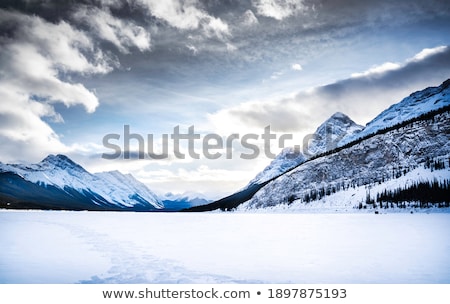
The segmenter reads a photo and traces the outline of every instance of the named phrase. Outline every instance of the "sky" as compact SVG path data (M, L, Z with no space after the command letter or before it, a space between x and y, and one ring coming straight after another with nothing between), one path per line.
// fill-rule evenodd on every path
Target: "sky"
M36 163L51 153L66 154L91 172L114 170L130 173L158 194L192 192L200 192L213 199L233 192L245 186L284 147L299 143L335 112L342 112L363 126L385 109L415 91L440 84L450 76L450 1L270 0L228 1L208 0L85 0L81 1L5 0L0 3L0 161L6 163ZM149 142L155 155L164 151L163 134L167 134L168 156L157 160L148 155ZM266 146L263 135L269 126L274 138ZM119 149L122 153L113 159L104 158ZM177 133L181 135L179 152L175 149ZM192 148L189 152L189 129L193 135ZM281 144L279 137L291 138ZM139 158L139 147L144 154L144 159ZM137 138L142 137L142 148ZM130 152L127 160L124 151Z

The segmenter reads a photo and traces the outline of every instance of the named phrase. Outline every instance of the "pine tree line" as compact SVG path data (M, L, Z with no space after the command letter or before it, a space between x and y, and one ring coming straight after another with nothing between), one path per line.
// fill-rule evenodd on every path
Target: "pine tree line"
M427 156L424 166L424 168L429 169L433 172L435 170L440 170L445 169L448 167L450 167L450 157L446 158L448 159L442 158L435 158L431 159L428 157ZM444 160L447 160L447 164L446 166L446 161Z
M450 180L439 181L435 179L432 181L423 182L425 181L416 182L403 188L399 187L393 190L385 190L381 193L377 193L376 201L382 208L384 203L390 203L394 204L398 207L405 207L405 202L411 202L418 203L418 207L423 208L432 206L445 207L449 207L450 201Z

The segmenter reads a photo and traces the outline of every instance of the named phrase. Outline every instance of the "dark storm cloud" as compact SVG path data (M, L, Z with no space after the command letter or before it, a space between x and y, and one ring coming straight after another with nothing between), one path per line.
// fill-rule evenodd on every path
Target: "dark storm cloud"
M376 91L396 90L399 88L413 86L424 82L424 80L443 81L450 77L450 47L446 46L428 50L429 54L425 50L409 60L402 66L395 64L384 72L382 66L378 71L376 67L355 77L324 86L317 89L316 93L330 100L341 100L348 96L350 92L353 94L361 94L365 92Z
M142 0L118 1L114 0L51 1L39 0L8 0L1 3L0 7L17 10L29 15L35 15L54 23L64 20L76 28L85 31L95 38L98 46L114 60L121 63L124 68L135 66L138 70L145 70L147 74L162 72L162 78L178 82L178 77L198 72L196 76L205 78L220 77L217 71L228 70L228 80L234 81L261 73L261 64L268 70L278 70L287 61L295 62L299 59L306 61L320 55L323 49L332 49L337 42L369 28L389 27L399 23L407 23L411 21L427 20L431 23L440 16L450 15L449 4L444 1L358 1L352 0L322 1L302 0L269 1L249 0L245 1L229 0L170 1Z
M298 93L294 98L255 103L244 104L230 109L220 111L212 116L212 120L233 121L238 121L244 126L262 128L270 124L275 132L302 132L312 125L317 126L335 112L339 111L348 114L359 123L365 123L393 103L398 102L414 91L423 89L428 86L438 85L450 77L450 46L442 46L431 49L425 49L412 58L401 64L397 63L389 63L374 67L366 72L354 75L353 77L307 91Z
M95 30L96 26L89 26L88 18L74 18L80 9L92 13L103 11L115 18L129 22L146 30L150 36L156 38L151 42L169 52L177 52L180 56L191 53L194 47L198 52L205 51L226 53L232 50L238 51L231 55L235 60L264 61L277 56L284 56L303 43L316 39L326 39L344 29L358 30L358 27L371 26L376 27L427 19L431 22L437 17L449 15L450 5L445 1L357 1L353 0L319 1L306 0L264 1L255 0L243 1L220 1L202 0L188 5L183 1L158 1L167 5L156 5L157 1L148 0L114 1L99 0L65 1L24 0L18 1L7 0L1 2L0 7L21 11L27 14L35 14L51 22L66 20L83 29ZM252 15L256 18L257 26L251 26L245 21Z

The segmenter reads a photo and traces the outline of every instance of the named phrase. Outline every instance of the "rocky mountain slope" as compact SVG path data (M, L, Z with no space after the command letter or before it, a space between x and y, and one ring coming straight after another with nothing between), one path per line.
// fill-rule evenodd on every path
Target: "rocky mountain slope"
M213 210L217 208L228 210L236 208L243 210L259 208L272 208L276 206L294 206L298 208L309 208L324 209L325 205L320 206L318 202L334 200L334 204L327 204L331 208L365 208L378 206L389 193L398 198L419 188L430 193L443 193L443 197L450 197L447 185L450 179L449 159L450 153L450 122L449 118L450 102L450 79L436 87L431 87L412 94L381 113L364 127L358 126L342 113L337 113L330 118L335 124L341 121L344 128L336 128L338 132L328 131L326 125L331 126L328 120L316 130L317 137L313 139L309 148L311 154L306 156L296 165L287 164L285 171L281 170L265 179L258 177L249 184L250 186L239 192L196 210ZM276 163L278 168L283 168L282 156ZM448 198L442 198L441 202L448 202ZM415 201L410 197L409 202Z
M384 202L378 199L384 191L407 190L409 185L426 182L431 184L435 181L448 191L445 185L450 179L449 153L450 149L450 113L446 111L426 119L411 123L383 134L379 134L333 153L316 158L279 177L259 190L252 198L239 208L243 209L269 207L284 204L299 209L350 209L372 207ZM335 201L331 204L323 205L325 201L333 201L333 197ZM439 165L428 165L430 163ZM326 200L327 195L331 197Z
M318 127L308 142L307 147L303 147L302 151L297 151L292 147L288 147L282 150L272 162L261 172L253 179L249 182L248 186L256 184L260 184L284 173L306 161L309 158L315 155L331 150L335 148L348 137L351 137L360 132L363 128L362 126L358 125L343 113L337 112Z

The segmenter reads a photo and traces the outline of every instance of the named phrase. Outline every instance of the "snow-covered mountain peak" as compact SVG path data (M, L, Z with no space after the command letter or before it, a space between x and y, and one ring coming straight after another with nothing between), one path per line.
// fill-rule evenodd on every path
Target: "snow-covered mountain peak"
M333 149L345 138L352 135L360 132L364 127L357 124L346 115L340 112L337 112L334 114L318 127L311 139L308 146L304 147L304 151L307 151L307 156L312 156L316 154L322 153Z
M331 120L329 121L338 120L342 120L344 123L349 122L353 122L347 115L341 112L337 112L335 113L326 121Z
M179 200L183 199L186 200L203 199L207 201L210 200L202 193L191 191L184 191L186 192L179 193L175 193L169 192L165 193L162 197L167 200Z
M254 184L260 184L286 172L302 163L308 158L316 154L324 152L335 148L343 138L350 136L361 131L363 127L357 124L346 115L340 112L336 112L317 128L316 132L311 137L308 146L303 149L305 154L290 147L284 148L269 165L252 180L250 182L247 187Z
M359 131L364 127L357 124L348 116L341 112L337 112L334 114L319 126L316 130L315 135L323 137L330 133L330 135L338 137L339 136L345 135Z
M57 154L57 155L50 154L45 158L38 164L42 169L46 169L55 168L66 170L76 170L82 172L87 172L84 168L79 165L66 156L61 154Z

